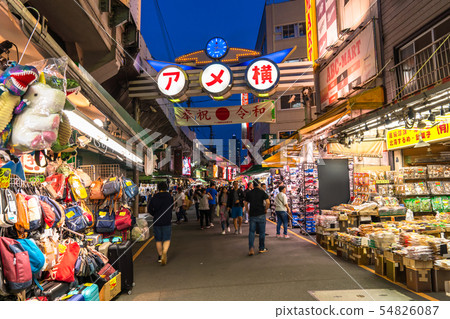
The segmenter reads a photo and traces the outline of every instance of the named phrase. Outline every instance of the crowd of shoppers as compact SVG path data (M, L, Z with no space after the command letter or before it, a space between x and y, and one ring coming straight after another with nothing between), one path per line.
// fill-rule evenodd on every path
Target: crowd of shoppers
M268 251L265 245L266 229L266 217L270 204L269 196L265 185L253 180L245 190L235 180L231 187L220 187L218 190L213 182L206 188L199 185L185 190L181 187L177 187L170 195L167 183L163 182L158 184L158 192L154 194L148 202L148 213L154 217L154 233L159 262L164 266L167 262L167 254L171 241L172 209L176 215L176 223L188 222L187 211L192 204L194 205L196 218L200 225L201 230L213 228L214 215L220 218L221 234L231 233L230 217L234 227L233 232L237 235L242 234L242 223L249 223L248 247L249 247L248 255L251 256L255 254L254 242L257 235L259 236L258 253L264 253ZM277 189L278 193L275 198L275 211L277 223L276 232L276 237L281 238L281 227L283 224L283 238L289 238L287 233L288 223L288 214L290 210L287 199L285 186L281 186Z

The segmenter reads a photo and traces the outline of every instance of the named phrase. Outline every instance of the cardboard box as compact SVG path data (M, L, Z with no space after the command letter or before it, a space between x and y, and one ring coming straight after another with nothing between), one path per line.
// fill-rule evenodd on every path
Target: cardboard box
M386 277L395 282L399 282L404 283L406 282L406 272L403 266L402 268L400 263L385 259L386 271Z
M431 269L417 269L406 267L406 283L408 288L414 291L419 292L425 292L432 291Z
M351 261L358 265L369 265L370 263L369 252L369 248L364 247L360 247L354 246L353 250L352 248L352 253L349 252L349 257Z
M118 274L118 275L113 278L110 279L102 288L100 292L100 301L109 301L111 300L118 295L121 291L121 273Z
M434 262L432 261L424 261L416 260L405 257L403 257L403 263L405 267L413 268L418 269L429 269L433 268Z
M395 262L402 262L402 256L399 255L392 252L386 251L384 251L384 257L388 260Z
M433 291L436 292L441 292L445 291L445 284L446 282L450 282L450 270L445 269L437 267L432 268L432 281Z
M376 274L378 274L384 276L386 275L386 270L385 257L381 254L374 253L375 259L375 270Z

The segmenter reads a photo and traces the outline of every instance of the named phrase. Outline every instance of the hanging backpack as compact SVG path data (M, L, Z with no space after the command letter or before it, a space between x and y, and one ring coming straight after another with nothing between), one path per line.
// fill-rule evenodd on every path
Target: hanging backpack
M120 231L129 229L132 225L132 221L131 214L130 210L124 207L123 206L120 210L115 213L115 228Z
M83 214L85 217L87 221L87 227L90 228L94 226L94 215L84 201L80 201L80 207L82 210Z
M91 186L92 182L90 176L81 169L77 169L75 172L78 176L82 182L85 188L89 188Z
M25 195L25 200L27 205L28 211L27 210L29 222L30 225L29 230L32 231L38 230L42 225L42 212L39 200L37 196L31 195Z
M96 219L95 228L97 233L110 233L114 232L115 228L115 215L113 211L113 207L107 206L99 209L96 215Z
M19 239L17 240L28 253L31 267L31 270L33 274L38 274L43 268L45 264L45 257L44 255L33 240L31 239Z
M65 216L64 209L61 205L54 200L46 196L40 196L40 200L48 204L52 209L55 215L55 218L52 226L50 227L61 227L64 223Z
M75 174L71 174L68 178L68 182L71 188L73 196L74 196L73 200L76 201L82 200L86 199L88 195L87 194L86 190L80 178Z
M75 280L75 264L80 252L80 247L76 241L70 240L66 240L58 245L58 249L59 255L58 260L56 264L50 271L50 278L55 281L72 282Z
M17 222L15 225L16 230L19 238L26 238L27 233L30 229L30 225L28 213L28 209L27 202L25 198L26 195L25 195L21 193L17 193L16 196L16 201L18 210L17 217Z
M123 191L127 198L129 200L137 196L139 192L139 188L137 186L131 179L127 178L123 178Z
M87 222L85 217L84 217L82 209L79 206L75 205L77 206L72 206L65 209L65 223L68 229L69 229L76 232L82 232L86 229L87 225Z
M2 271L7 288L9 293L18 293L30 287L32 283L32 275L30 261L28 253L19 242L13 239L5 237L0 237L0 254L2 267Z
M7 189L0 189L0 227L12 227L17 221L17 217L18 211L16 199L15 194L11 190Z
M101 200L105 199L105 195L103 193L103 182L101 178L99 177L97 180L93 181L90 187L90 191L89 198L91 200Z
M52 228L55 223L56 217L55 211L54 211L53 207L46 202L40 199L40 201L39 201L42 212L42 214L44 218L44 222L46 226L46 228ZM40 198L44 197L45 196L40 196Z
M116 177L111 177L107 179L103 186L102 193L103 191L104 196L108 196L116 194L120 192L121 188L121 186L120 179Z
M46 182L51 186L56 194L55 199L62 199L64 194L66 177L62 174L56 174L49 176L46 178Z

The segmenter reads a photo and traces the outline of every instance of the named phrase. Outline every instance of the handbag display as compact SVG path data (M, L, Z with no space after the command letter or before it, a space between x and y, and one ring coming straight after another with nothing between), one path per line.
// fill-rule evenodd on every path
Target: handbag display
M70 239L59 244L58 249L59 253L59 257L57 262L55 266L51 269L49 273L52 280L56 281L69 282L73 282L75 279L75 264L78 257L80 251L80 247L77 242Z
M46 178L46 182L54 191L55 192L51 191L49 192L53 195L56 194L54 198L57 199L62 199L64 195L64 192L66 184L66 177L62 174L56 174L49 176Z
M73 206L65 209L65 221L67 228L73 231L78 232L83 232L86 228L88 224L86 218L83 213L82 209L78 206Z

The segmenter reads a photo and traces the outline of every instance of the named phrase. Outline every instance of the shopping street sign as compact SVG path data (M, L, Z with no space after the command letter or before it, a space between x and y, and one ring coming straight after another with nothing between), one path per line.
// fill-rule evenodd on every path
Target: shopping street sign
M387 149L389 150L400 149L415 146L419 141L421 135L423 142L431 142L444 141L450 139L450 127L449 122L446 120L441 122L435 126L431 128L419 130L420 129L399 129L389 130L387 133Z

